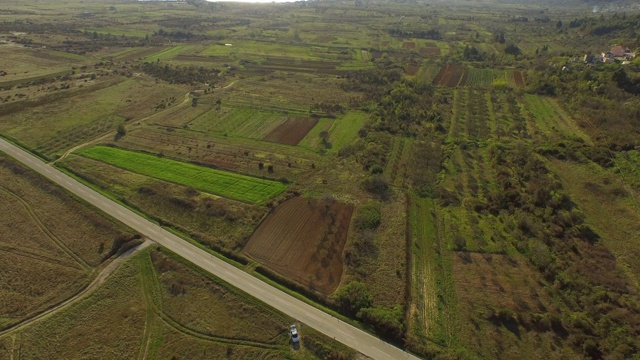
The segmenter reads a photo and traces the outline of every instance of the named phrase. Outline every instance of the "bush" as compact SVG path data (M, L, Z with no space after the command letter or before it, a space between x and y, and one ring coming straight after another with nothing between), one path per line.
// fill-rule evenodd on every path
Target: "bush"
M358 313L358 317L362 319L362 321L372 326L377 334L382 337L394 342L401 342L404 333L403 312L401 306L396 306L393 308L380 307L368 308L364 308Z
M381 220L381 215L379 205L375 203L370 203L360 208L354 220L355 225L357 229L362 230L372 230L376 229L379 225Z
M362 187L367 191L372 194L382 197L387 196L390 190L388 183L382 176L378 175L374 175L362 181Z
M351 316L356 315L361 309L370 307L372 303L372 298L365 284L358 281L352 281L338 290L335 296L336 303L342 311Z

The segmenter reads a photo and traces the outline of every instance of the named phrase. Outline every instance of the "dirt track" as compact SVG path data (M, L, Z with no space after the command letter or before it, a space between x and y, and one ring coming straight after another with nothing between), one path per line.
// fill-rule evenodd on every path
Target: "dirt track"
M0 337L3 337L21 329L35 322L48 317L64 309L89 295L99 288L107 279L111 275L117 270L119 266L134 254L151 245L153 242L147 239L144 243L128 251L115 259L101 270L93 281L79 293L57 305L21 322L1 331L0 332Z

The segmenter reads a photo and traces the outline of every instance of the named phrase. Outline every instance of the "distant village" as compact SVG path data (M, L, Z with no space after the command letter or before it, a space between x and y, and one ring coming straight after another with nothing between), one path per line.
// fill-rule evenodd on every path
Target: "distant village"
M631 52L630 48L618 45L611 47L610 51L603 52L599 55L589 54L585 54L582 60L585 63L599 63L597 62L606 63L620 63L624 65L630 64L630 61L635 58L637 54Z

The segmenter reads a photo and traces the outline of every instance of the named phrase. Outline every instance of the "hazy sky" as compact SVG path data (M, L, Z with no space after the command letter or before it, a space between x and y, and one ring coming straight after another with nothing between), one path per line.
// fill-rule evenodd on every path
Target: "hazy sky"
M223 1L227 2L231 1L235 2L252 3L268 3L275 2L279 3L286 2L292 2L297 0L206 0L209 1Z

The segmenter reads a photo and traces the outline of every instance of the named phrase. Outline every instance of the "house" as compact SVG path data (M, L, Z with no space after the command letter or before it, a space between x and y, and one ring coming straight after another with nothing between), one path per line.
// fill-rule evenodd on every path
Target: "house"
M613 55L615 57L621 57L625 55L626 54L630 54L631 52L631 50L629 48L618 45L614 46L613 46L610 51Z
M602 61L605 62L605 59L614 59L614 54L612 52L608 51L607 52L603 52L601 55Z

